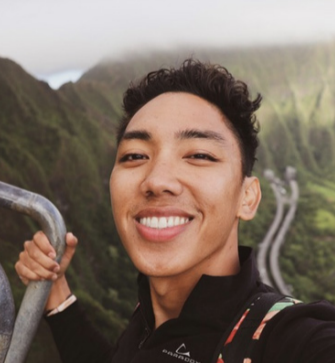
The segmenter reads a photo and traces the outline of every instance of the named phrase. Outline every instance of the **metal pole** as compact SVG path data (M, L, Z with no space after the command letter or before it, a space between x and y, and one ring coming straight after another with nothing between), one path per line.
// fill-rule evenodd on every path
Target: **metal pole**
M15 310L13 298L11 291L9 282L6 275L0 264L0 363L3 363L9 346L13 330L15 319Z
M295 169L288 167L286 177L291 189L290 207L287 213L281 228L278 233L276 238L273 243L270 254L270 264L272 276L279 291L284 294L289 296L292 293L285 283L283 279L280 271L279 262L279 255L281 247L285 241L285 236L288 231L291 224L293 222L297 206L299 195L299 190L298 183L294 179L293 173ZM287 176L289 173L289 177Z
M38 222L54 248L56 252L56 260L59 262L64 251L65 243L66 228L62 217L57 208L48 200L42 196L13 186L0 181L0 206L28 215ZM23 363L36 332L52 285L51 281L40 281L38 282L30 282L28 286L18 313L9 349L4 363Z

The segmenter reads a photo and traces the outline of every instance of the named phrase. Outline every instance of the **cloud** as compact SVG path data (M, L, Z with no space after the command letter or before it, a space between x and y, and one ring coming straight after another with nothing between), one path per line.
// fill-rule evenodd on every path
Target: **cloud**
M88 1L66 0L51 1L41 0L10 0L3 6L0 15L0 32L2 36L0 42L0 55L10 57L21 64L32 73L37 74L89 68L106 56L117 57L128 51L144 52L148 49L168 49L180 46L194 47L199 46L213 46L226 47L259 44L271 44L313 41L323 39L332 39L335 34L335 23L332 18L335 11L335 2L324 0L237 0L233 1L221 0L171 0L167 1L147 0L136 1L132 0L124 0L120 2L103 0Z
M55 73L47 74L42 74L36 75L38 79L46 81L52 88L57 89L62 85L65 83L70 82L75 82L82 76L83 72L83 70L66 70L68 71L63 71Z

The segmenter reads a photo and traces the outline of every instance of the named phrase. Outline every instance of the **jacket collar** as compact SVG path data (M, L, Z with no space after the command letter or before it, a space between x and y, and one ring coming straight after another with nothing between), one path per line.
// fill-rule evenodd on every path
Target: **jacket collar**
M247 247L239 247L239 255L241 268L238 274L230 276L213 276L203 275L187 299L178 318L179 319L186 320L220 329L224 328L230 321L232 316L237 314L246 300L256 291L260 284L258 271L256 267L256 262L251 248ZM151 329L154 325L154 316L151 301L149 283L146 276L140 274L138 279L139 285L139 293L140 309L148 325Z

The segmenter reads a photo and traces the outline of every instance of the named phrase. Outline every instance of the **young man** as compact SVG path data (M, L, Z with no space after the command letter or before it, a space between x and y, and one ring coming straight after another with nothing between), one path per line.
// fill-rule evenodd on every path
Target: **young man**
M51 311L47 317L64 362L96 362L171 363L180 361L208 363L217 361L221 348L223 335L239 313L244 303L257 293L271 291L260 280L250 248L238 247L238 219L251 220L255 215L261 196L258 179L251 175L257 146L257 125L254 113L260 105L261 97L251 100L247 86L233 78L225 68L188 60L178 69L163 69L151 73L138 84L130 86L124 97L124 116L119 129L116 161L110 179L111 200L115 222L124 246L139 272L139 305L132 316L128 327L119 340L116 347L112 347L91 328L77 302L71 304L73 299L64 274L76 247L76 237L67 234L67 250L59 266L54 260L54 252L43 233L35 234L33 241L25 242L25 247L16 266L16 270L24 282L44 278L55 280L46 309ZM335 362L335 309L325 302L312 305L299 304L286 309L268 323L249 357L253 362Z

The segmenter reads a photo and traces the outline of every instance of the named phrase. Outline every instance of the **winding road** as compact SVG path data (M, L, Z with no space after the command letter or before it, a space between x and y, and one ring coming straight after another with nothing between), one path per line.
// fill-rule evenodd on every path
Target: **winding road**
M296 180L296 170L291 167L286 167L285 178L286 183L290 187L291 193L289 197L286 195L286 191L284 187L285 183L276 177L272 170L267 170L263 173L269 181L275 195L277 206L276 215L266 235L261 243L260 243L257 257L257 261L261 279L265 283L276 288L280 292L285 295L291 295L291 289L285 283L280 272L279 261L279 257L280 249L285 241L285 237L294 218L297 207L297 204L299 196L299 189ZM284 219L284 210L286 204L289 204L289 208ZM271 277L269 276L268 261L271 275Z

